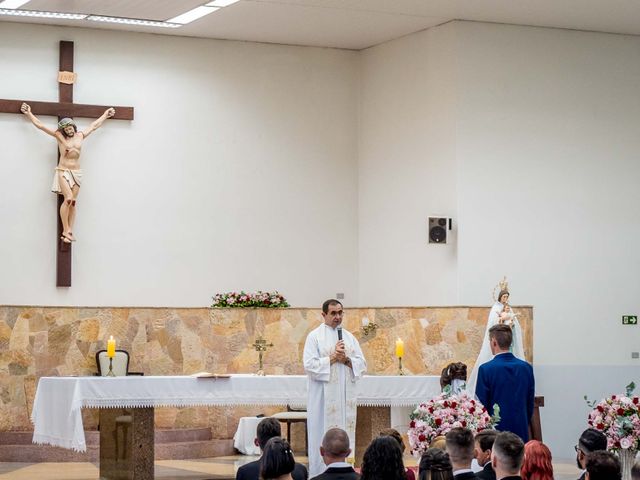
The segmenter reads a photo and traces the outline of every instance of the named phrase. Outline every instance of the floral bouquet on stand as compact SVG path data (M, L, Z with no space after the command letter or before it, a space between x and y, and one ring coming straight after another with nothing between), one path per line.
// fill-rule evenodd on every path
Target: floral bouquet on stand
M242 291L238 292L231 292L213 295L212 308L285 308L290 306L284 297L278 292L266 292L258 291L254 293L247 293Z
M585 395L584 399L593 410L588 414L588 424L593 428L603 433L607 438L607 449L616 452L619 456L622 466L622 476L623 480L631 478L630 470L634 463L637 452L640 448L640 397L632 395L636 384L632 383L627 385L625 394L612 395L598 402L588 400Z
M446 387L442 394L424 403L419 404L410 416L411 421L408 436L412 454L417 457L421 455L428 449L430 444L437 436L445 435L453 428L460 427L470 429L474 434L485 429L492 429L500 421L498 404L494 405L494 415L490 416L487 410L479 401L475 400L464 390L457 394L452 394L450 387Z

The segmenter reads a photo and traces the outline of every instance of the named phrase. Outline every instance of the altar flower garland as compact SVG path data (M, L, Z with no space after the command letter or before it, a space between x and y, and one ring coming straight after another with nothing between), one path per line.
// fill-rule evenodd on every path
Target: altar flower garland
M285 308L290 306L284 297L278 291L270 292L266 292L258 291L254 293L248 293L242 291L238 292L232 292L217 294L213 297L212 308L255 308L259 307L264 308Z
M411 448L411 453L416 457L420 456L428 449L430 444L437 436L446 435L452 428L459 427L470 429L474 434L486 429L493 429L500 419L498 405L494 405L494 415L490 416L486 408L478 401L473 399L465 390L455 396L447 386L442 394L424 403L419 404L415 410L410 414L410 427L408 431L408 436Z
M606 398L597 403L588 401L586 396L584 397L588 405L593 409L588 416L588 424L593 428L603 433L607 438L607 449L615 451L626 450L640 450L640 397L632 395L636 385L633 382L626 387L626 393L613 395Z

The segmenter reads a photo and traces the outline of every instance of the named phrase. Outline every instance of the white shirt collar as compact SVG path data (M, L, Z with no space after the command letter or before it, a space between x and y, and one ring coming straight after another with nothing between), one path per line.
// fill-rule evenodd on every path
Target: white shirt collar
M473 472L473 470L469 468L464 468L466 469L461 469L453 471L453 475L455 476L461 474L471 472Z

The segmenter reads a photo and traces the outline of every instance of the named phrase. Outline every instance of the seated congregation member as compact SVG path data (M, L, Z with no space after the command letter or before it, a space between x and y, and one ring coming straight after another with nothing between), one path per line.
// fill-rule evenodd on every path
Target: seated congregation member
M398 443L404 456L406 448L403 439L400 433L396 430L392 428L381 430L380 435L384 436L388 436L394 438ZM415 480L415 474L412 469L407 468L406 471L407 480Z
M361 468L361 480L406 480L405 469L401 451L396 440L387 436L379 436L373 440L367 448L363 456Z
M449 456L445 451L438 448L429 448L421 457L419 465L419 480L453 480L453 472Z
M599 451L591 452L586 457L585 465L586 467L586 480L621 480L621 466L617 456L610 452L601 450Z
M513 335L511 328L503 324L496 324L489 329L490 349L495 358L479 366L475 393L479 400L487 409L490 415L493 415L493 405L498 404L500 408L500 415L501 419L497 426L497 430L512 432L520 436L523 441L528 441L529 423L533 413L535 384L532 365L515 357L509 350L512 343Z
M279 421L275 418L267 417L258 423L256 435L255 444L260 447L263 453L266 444L272 438L281 436L281 426ZM246 464L240 467L236 474L236 480L259 480L261 456L260 459ZM308 480L308 472L305 466L296 462L292 475L294 480Z
M497 480L517 480L521 479L519 474L524 458L524 444L519 436L510 432L500 432L496 437L492 450L491 461L495 471Z
M348 434L343 430L339 428L332 428L325 433L320 449L320 453L327 468L323 473L313 478L312 480L358 480L360 477L346 460L351 451Z
M496 430L488 429L477 433L474 439L474 456L482 470L476 473L477 478L483 480L496 480L496 475L491 463L491 453L494 441L498 433Z
M446 441L445 436L441 435L439 435L433 439L429 446L429 448L434 448L439 449L445 451L446 449Z
M606 450L607 446L607 438L603 433L593 428L589 428L582 433L575 448L576 452L576 461L578 468L582 470L582 473L578 480L585 480L586 472L585 467L586 455L592 452L600 450Z
M455 480L474 480L477 478L471 467L471 463L474 457L474 436L470 429L457 427L450 430L446 435L446 450L449 455L453 470L453 476Z
M285 440L279 437L272 437L266 444L264 448L260 464L260 480L293 480L291 474L295 467L295 461L289 443Z
M538 440L531 440L525 444L525 455L520 474L523 480L554 480L551 452L548 447Z

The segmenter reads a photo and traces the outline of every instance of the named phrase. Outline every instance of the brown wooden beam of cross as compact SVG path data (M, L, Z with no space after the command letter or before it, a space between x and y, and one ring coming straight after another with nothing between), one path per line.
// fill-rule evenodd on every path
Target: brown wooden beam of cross
M59 121L65 117L73 117L96 118L101 116L107 108L115 107L115 114L111 119L134 120L134 107L115 106L111 105L107 106L79 104L73 103L73 81L67 78L73 78L74 58L74 43L70 41L60 41L59 78L59 102L45 102L25 100L12 100L0 99L0 113L11 113L22 114L21 109L23 102L29 104L33 114L57 116ZM56 283L57 287L71 287L71 279L72 251L70 243L66 243L61 239L63 229L59 214L60 207L64 199L63 195L58 195L58 203L56 212L57 224L57 260ZM59 161L59 152L56 144L56 157Z

